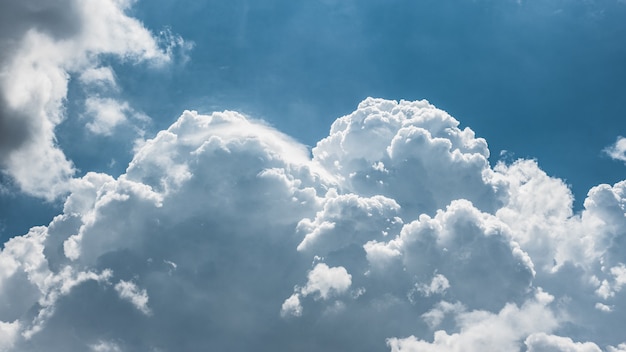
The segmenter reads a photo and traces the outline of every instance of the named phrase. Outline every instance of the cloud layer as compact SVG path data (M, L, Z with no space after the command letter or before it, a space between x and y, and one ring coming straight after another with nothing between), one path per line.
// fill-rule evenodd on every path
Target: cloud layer
M186 110L174 124L139 146L125 174L117 178L93 172L73 181L63 211L48 226L32 228L28 234L9 240L0 255L0 351L137 351L251 350L348 351L453 351L518 350L619 351L623 346L626 269L624 254L626 182L591 188L582 213L572 213L572 194L561 180L547 176L532 159L489 166L487 143L446 113L425 101L399 102L368 98L352 113L335 121L328 135L311 151L265 124L229 111L204 115Z

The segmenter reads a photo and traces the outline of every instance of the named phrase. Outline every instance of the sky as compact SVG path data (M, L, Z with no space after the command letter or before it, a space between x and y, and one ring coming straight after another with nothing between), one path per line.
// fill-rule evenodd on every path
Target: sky
M626 86L626 2L619 0L399 0L229 1L207 0L12 0L0 2L0 272L0 351L203 351L207 350L390 351L626 351L626 291Z

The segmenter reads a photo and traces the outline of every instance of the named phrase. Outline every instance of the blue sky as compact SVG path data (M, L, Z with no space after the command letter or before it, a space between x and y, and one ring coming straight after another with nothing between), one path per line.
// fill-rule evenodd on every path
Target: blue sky
M99 3L63 0L53 4L36 1L0 4L0 94L0 238L5 243L0 262L0 341L0 351L36 351L45 344L58 351L195 350L200 346L226 347L228 339L243 334L235 350L262 344L278 349L363 350L359 343L393 351L447 350L442 345L478 346L486 338L493 348L535 350L574 348L613 351L626 350L622 337L626 274L623 241L626 231L625 143L616 143L626 132L626 2L619 0L470 1L398 0L383 1L107 0ZM397 317L397 322L359 342L367 320ZM67 340L68 332L86 320L87 306L105 319L78 329L76 341ZM480 326L499 326L510 340L480 336ZM125 319L144 329L138 336L115 325ZM190 327L159 336L187 316ZM179 296L189 300L179 311L166 308ZM355 331L333 336L335 328L356 323ZM233 296L234 309L228 313L220 301ZM546 322L533 328L522 324L530 319ZM194 303L207 306L206 314L194 312ZM223 325L211 317L228 315ZM98 295L92 306L84 297ZM491 299L473 298L476 291ZM275 330L289 331L287 339Z

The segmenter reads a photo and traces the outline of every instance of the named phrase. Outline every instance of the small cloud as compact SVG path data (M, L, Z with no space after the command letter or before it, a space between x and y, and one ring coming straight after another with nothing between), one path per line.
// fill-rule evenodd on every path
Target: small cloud
M133 304L136 308L146 315L150 315L151 311L147 305L149 298L146 289L139 289L133 282L121 280L114 288L118 293L120 298L128 301Z
M96 135L111 136L116 127L128 123L132 120L136 122L149 122L150 118L146 115L131 108L127 102L117 100L112 98L91 97L86 99L85 104L85 115L92 120L86 124L87 129ZM140 128L135 127L139 135L143 132Z
M179 35L174 34L169 27L167 27L160 31L158 35L157 40L159 46L169 60L173 58L177 58L184 64L190 60L189 53L196 44L192 41L185 40Z
M449 282L446 277L440 274L436 274L433 278L430 284L424 284L424 283L416 285L416 290L420 292L423 296L428 297L434 294L443 294L450 286Z
M604 148L603 152L613 159L621 161L626 162L626 138L619 135L616 141L613 145Z
M125 123L127 120L127 114L133 111L126 102L120 102L110 98L88 98L85 102L86 112L93 120L85 125L92 133L100 135L111 135L114 128L118 125Z
M91 351L96 352L121 352L122 350L118 345L112 342L100 341L99 342L90 346Z
M306 296L313 293L318 293L321 299L326 299L335 294L341 294L347 291L351 284L351 276L344 267L329 267L324 263L320 263L310 272L309 272L307 285L302 290L302 294Z
M612 307L601 303L599 302L595 304L595 308L603 312L612 312L613 310L613 308Z
M459 302L452 303L444 301L441 301L434 307L429 311L425 313L421 316L430 328L433 329L440 325L446 316L447 315L451 314L455 315L464 312L466 308Z
M101 67L91 68L87 69L80 74L79 78L80 82L86 85L92 85L103 88L116 88L117 86L114 72L111 67L105 66L107 67Z
M344 267L329 267L324 263L318 263L313 270L309 272L307 285L301 288L297 286L294 291L297 291L284 301L281 308L281 317L292 316L298 317L302 315L302 309L300 297L305 297L312 294L316 294L315 299L321 298L322 300L326 300L334 296L345 293L350 287L352 283L352 276L348 273Z
M20 331L20 324L18 320L11 323L0 321L0 351L10 351L13 347L15 341L19 335Z
M281 309L281 316L286 317L291 316L298 317L302 315L302 307L300 301L300 297L298 293L295 293L283 302Z

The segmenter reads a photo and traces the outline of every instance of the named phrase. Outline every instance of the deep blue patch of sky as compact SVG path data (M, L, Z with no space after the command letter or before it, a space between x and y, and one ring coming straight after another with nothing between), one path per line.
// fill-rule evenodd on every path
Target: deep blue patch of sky
M185 108L207 113L228 108L268 121L280 130L311 146L326 135L334 119L352 111L363 98L370 96L394 99L425 99L448 112L488 141L494 164L501 150L508 150L507 158L537 158L541 167L551 175L563 178L572 186L576 199L576 209L580 209L588 188L600 183L613 183L625 178L625 166L602 155L601 150L626 131L626 3L615 0L583 1L558 0L524 1L467 0L451 1L429 0L318 0L260 0L155 0L138 2L131 12L155 32L165 28L196 44L186 65L179 62L164 70L111 60L124 96L134 108L152 117L149 134L167 127ZM92 137L80 125L81 104L68 99L68 119L59 129L59 143L83 173L92 170L120 174L131 157L131 140L121 144L118 137ZM73 84L69 92L80 99L79 87Z

